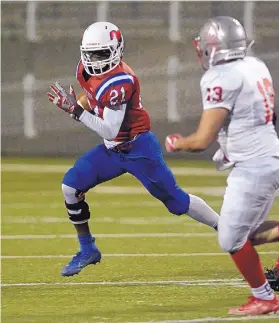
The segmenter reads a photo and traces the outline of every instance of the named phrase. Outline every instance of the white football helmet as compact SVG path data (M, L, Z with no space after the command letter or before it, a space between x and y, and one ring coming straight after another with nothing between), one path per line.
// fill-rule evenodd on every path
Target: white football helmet
M229 61L235 59L240 59L245 57L248 51L255 41L252 41L248 46L246 32L240 22L232 17L226 16L217 16L208 20L202 28L198 37L195 38L194 42L199 58L204 69L206 70L219 63Z
M118 27L111 23L107 22L96 22L89 26L85 31L83 35L82 41L82 45L80 47L81 55L81 59L86 72L91 76L98 75L102 75L112 70L119 65L123 55L124 45L124 41L121 32Z

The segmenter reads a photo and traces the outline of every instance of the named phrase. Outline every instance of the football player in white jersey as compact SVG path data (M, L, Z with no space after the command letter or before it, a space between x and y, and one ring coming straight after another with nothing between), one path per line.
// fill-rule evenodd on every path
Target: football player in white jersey
M279 141L272 121L274 110L274 91L271 75L266 65L260 59L246 56L249 47L245 30L237 20L231 17L219 16L208 20L200 31L200 35L194 41L201 64L206 71L200 81L203 105L203 111L198 128L192 135L184 137L176 134L167 136L166 141L166 150L171 151L186 151L195 152L206 150L217 138L220 148L214 158L220 170L231 168L225 193L218 226L218 239L220 247L230 254L236 266L252 289L252 293L247 304L229 310L229 314L239 315L243 314L254 315L273 313L279 310L279 300L272 290L264 274L259 257L254 245L266 242L273 242L278 241L279 221L268 221L264 222L274 201L276 192L279 187ZM273 238L260 240L260 236L264 237L264 226L273 234Z

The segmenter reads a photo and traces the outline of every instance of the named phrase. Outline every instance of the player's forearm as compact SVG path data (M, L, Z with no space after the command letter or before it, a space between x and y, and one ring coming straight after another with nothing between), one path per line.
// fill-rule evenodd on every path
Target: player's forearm
M217 138L218 134L226 119L228 115L229 111L225 108L219 107L221 108L208 109L203 111L198 128L195 133L191 135L186 137L178 138L175 144L175 149L188 151L195 152L199 152L204 150L208 148Z
M117 135L119 130L119 127L114 126L106 120L104 120L100 118L95 116L87 111L84 110L81 115L80 114L79 120L89 128L97 133L103 138L110 141L114 139Z
M208 148L210 145L214 140L211 140L211 138L207 138L198 136L197 133L195 133L191 135L190 136L178 138L176 142L175 143L175 148L178 150L182 150L192 152L200 152Z

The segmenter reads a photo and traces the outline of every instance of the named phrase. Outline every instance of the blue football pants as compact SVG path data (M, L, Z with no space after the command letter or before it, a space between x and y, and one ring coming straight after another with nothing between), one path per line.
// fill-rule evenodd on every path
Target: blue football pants
M129 152L116 152L106 148L104 144L99 145L86 153L79 158L71 169L64 175L63 184L64 184L82 192L86 192L97 185L117 177L125 173L129 173L137 178L149 192L153 196L161 201L172 214L179 215L187 213L189 206L189 195L182 190L177 184L175 179L171 171L164 161L160 145L155 135L151 132L147 132L137 136L133 141L129 142L130 146Z

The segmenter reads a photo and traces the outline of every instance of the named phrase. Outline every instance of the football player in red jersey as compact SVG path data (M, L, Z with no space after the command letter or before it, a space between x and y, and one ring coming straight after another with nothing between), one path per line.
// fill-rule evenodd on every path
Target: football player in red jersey
M85 200L85 193L90 189L101 183L108 181L125 173L129 173L136 177L152 195L161 201L171 213L177 215L188 214L191 218L215 228L219 217L203 200L196 196L184 192L176 183L175 178L163 159L160 145L156 137L150 130L150 117L141 102L139 81L135 73L122 59L124 44L123 37L118 27L108 22L96 22L85 30L80 48L81 58L77 66L76 77L82 88L87 100L77 99L72 86L68 93L59 83L49 86L54 93L48 93L49 100L61 109L68 113L75 119L81 122L104 138L104 144L99 145L80 157L69 171L65 174L62 185L62 189L69 218L76 228L80 245L80 250L62 270L62 276L71 276L77 274L86 266L90 264L95 264L101 260L101 253L95 243L95 238L91 235L88 223L90 216L89 207Z

